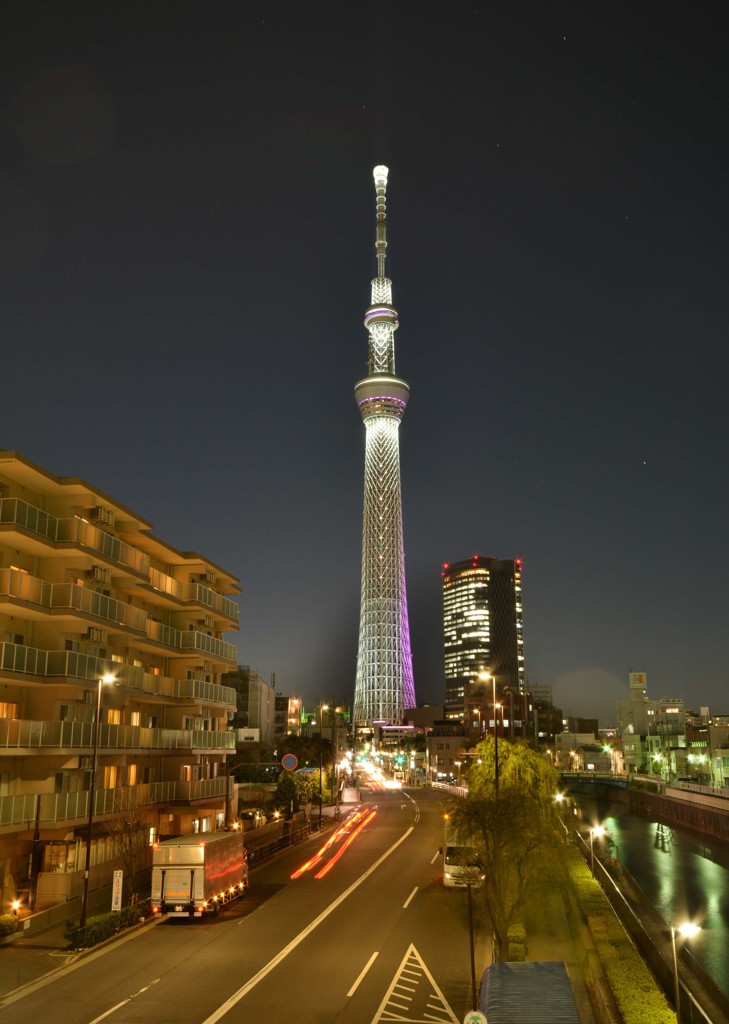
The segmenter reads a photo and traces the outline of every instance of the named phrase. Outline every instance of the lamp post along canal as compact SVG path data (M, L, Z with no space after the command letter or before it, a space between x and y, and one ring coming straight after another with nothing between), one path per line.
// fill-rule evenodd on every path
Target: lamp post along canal
M699 926L689 922L685 922L677 926L671 925L672 948L674 984L675 1011L677 1020L680 1024L680 988L676 940L676 933L687 939L695 936L701 930Z

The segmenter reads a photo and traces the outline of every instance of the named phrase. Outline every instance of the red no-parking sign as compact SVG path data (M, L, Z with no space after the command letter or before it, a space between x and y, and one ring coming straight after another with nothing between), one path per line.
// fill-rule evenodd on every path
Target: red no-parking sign
M298 760L296 756L291 753L286 753L282 758L281 762L284 769L291 771L295 770L298 764Z

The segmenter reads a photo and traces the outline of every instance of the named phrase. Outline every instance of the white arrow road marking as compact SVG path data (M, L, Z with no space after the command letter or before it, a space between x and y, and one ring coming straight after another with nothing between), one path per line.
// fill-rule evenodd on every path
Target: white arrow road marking
M373 1019L371 1024L386 1024L386 1022L407 1022L407 1024L460 1024L460 1023L422 959L412 943L406 953L384 998Z

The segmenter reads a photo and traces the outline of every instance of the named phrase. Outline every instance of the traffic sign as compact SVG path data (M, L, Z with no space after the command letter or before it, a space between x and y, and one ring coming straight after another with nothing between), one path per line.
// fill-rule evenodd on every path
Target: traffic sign
M113 873L112 900L111 911L121 911L122 899L123 871L119 870L115 870Z
M292 753L288 753L283 756L281 761L283 768L289 771L295 770L298 765L298 760L296 756Z
M469 1011L464 1018L464 1024L487 1024L487 1017L479 1011Z

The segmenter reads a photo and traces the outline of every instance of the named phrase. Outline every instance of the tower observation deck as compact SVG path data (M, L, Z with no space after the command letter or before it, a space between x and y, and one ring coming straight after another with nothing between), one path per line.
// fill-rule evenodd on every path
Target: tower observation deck
M415 705L415 699L406 594L399 453L399 426L409 398L409 385L396 375L394 333L398 326L398 314L392 303L392 283L385 275L386 249L386 195L388 168L378 165L373 171L376 193L376 242L377 276L372 280L370 306L365 315L364 323L369 335L368 375L355 384L355 398L364 422L366 435L360 627L354 707L354 723L361 726L379 722L394 724L402 720L404 709Z

